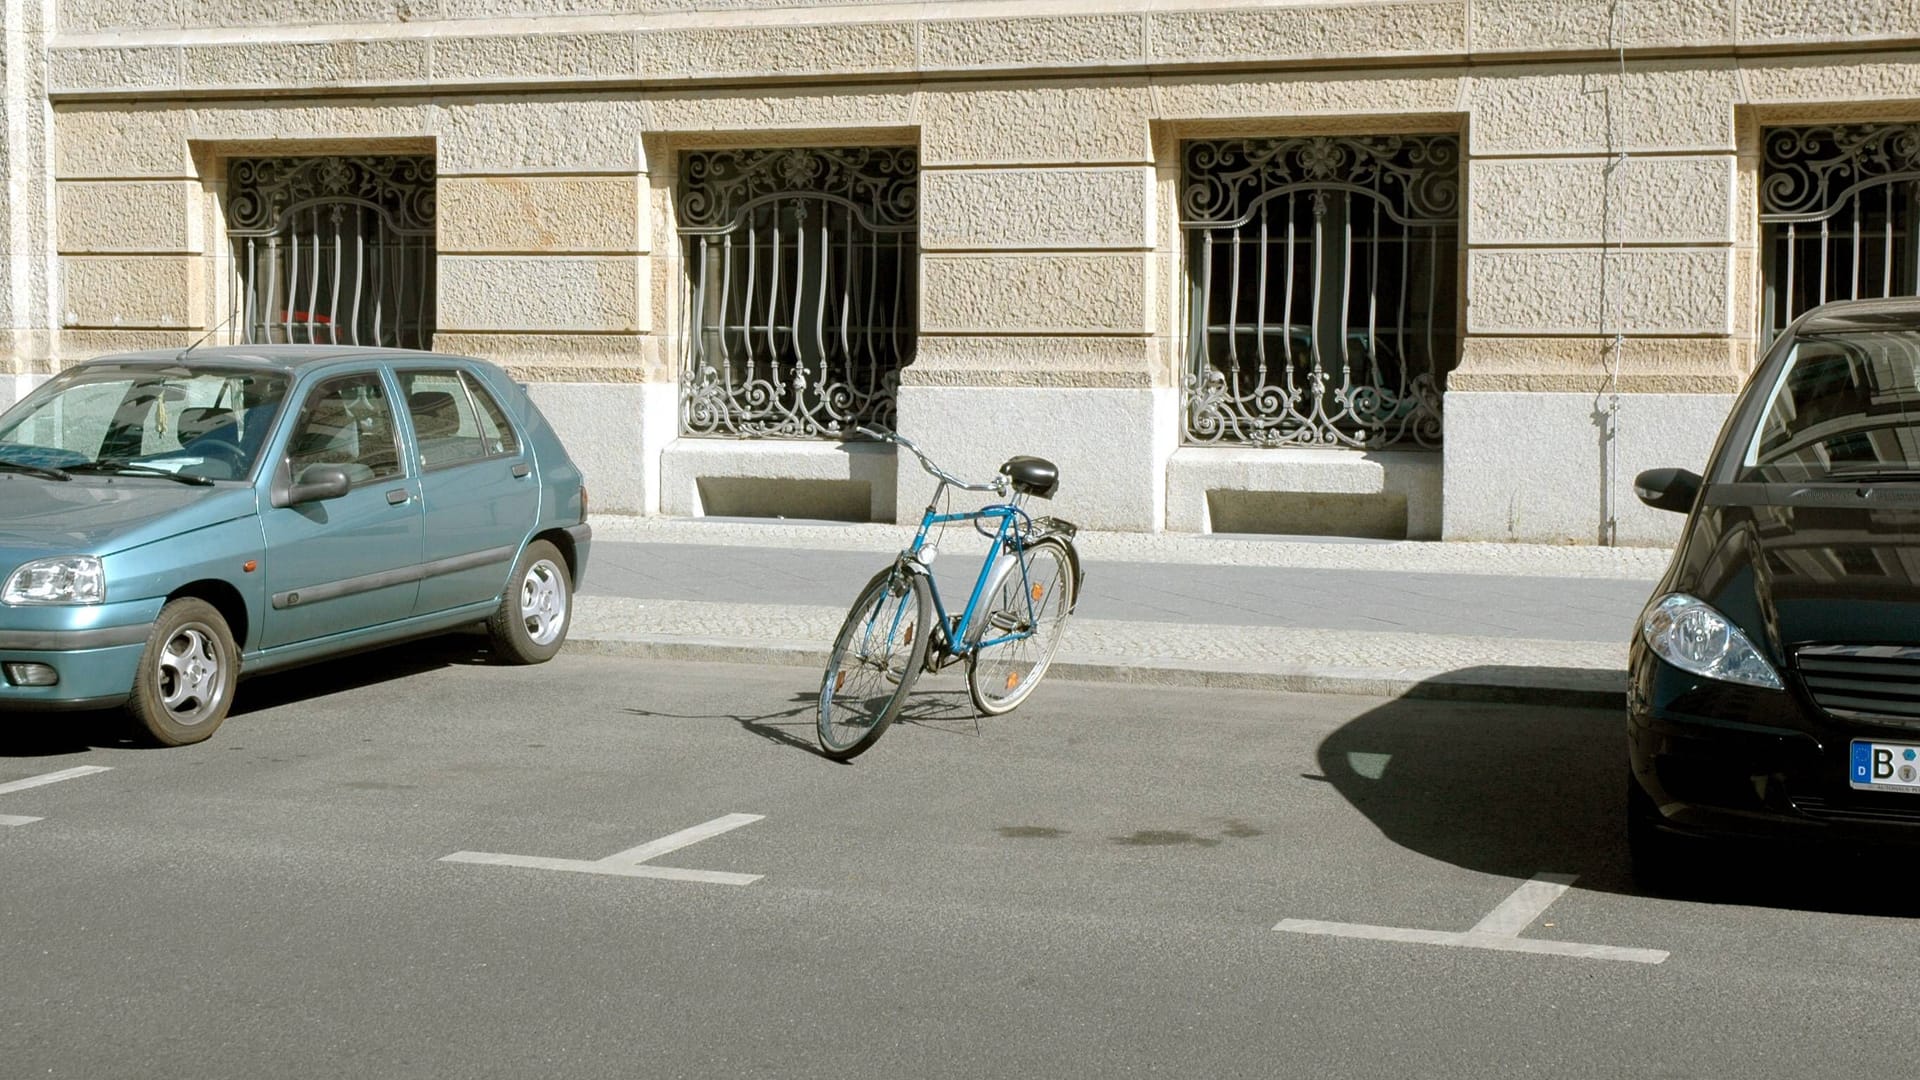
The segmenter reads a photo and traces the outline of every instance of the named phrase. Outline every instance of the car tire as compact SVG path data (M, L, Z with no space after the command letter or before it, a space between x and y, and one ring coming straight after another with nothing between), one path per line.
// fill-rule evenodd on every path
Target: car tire
M206 740L219 728L230 708L239 672L239 651L226 620L213 605L197 598L179 598L166 603L156 620L140 658L127 708L154 741L165 746L182 746Z
M528 544L516 562L499 607L487 624L493 652L500 660L515 664L537 664L549 660L561 650L570 626L572 602L571 583L567 563L552 543L542 540Z
M1694 881L1697 860L1705 846L1702 842L1674 835L1658 827L1662 816L1649 795L1629 771L1627 778L1626 827L1631 873L1635 886L1657 895L1685 892Z

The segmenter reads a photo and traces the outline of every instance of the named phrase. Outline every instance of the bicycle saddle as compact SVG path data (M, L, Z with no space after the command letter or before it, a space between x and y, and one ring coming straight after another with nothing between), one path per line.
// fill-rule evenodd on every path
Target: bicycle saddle
M1029 456L1017 456L1004 463L998 471L1009 477L1015 490L1036 497L1050 499L1058 489L1058 469L1053 463L1041 458Z

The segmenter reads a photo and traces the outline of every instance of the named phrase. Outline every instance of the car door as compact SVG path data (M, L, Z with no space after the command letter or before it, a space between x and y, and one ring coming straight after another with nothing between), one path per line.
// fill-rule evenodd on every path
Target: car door
M505 412L481 380L461 367L397 368L396 373L411 426L425 512L424 571L415 611L424 615L491 600L499 595L522 543L538 518L540 494L531 454Z
M310 641L404 619L413 613L423 548L423 519L419 483L400 452L397 418L385 376L375 367L331 375L314 384L295 413L269 487L283 490L316 466L336 466L347 473L351 485L345 496L277 507L271 490L263 493L261 515L266 545L264 567L270 600L261 638L264 648Z

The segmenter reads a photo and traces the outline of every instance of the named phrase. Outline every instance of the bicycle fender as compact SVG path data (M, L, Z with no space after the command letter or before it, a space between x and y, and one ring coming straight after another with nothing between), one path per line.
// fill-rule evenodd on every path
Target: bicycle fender
M1084 572L1074 539L1077 534L1077 525L1056 517L1046 516L1032 520L1032 528L1025 539L1028 545L1043 539L1058 539L1067 551L1074 584L1073 601L1069 608L1070 613L1078 604L1084 579Z

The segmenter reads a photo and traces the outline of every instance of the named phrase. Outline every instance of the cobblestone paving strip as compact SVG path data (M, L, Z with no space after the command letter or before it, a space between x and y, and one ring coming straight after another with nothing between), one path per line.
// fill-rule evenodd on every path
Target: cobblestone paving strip
M1082 532L1077 543L1088 561L1153 562L1436 573L1654 580L1664 572L1671 552L1663 548L1619 548L1492 543L1335 541L1166 534ZM912 527L889 524L835 524L629 517L605 514L591 519L597 538L620 541L872 552L882 556L903 547L913 535Z
M1465 636L1253 627L1221 627L1158 622L1074 619L1069 624L1056 662L1066 667L1155 668L1229 676L1272 671L1302 676L1321 671L1336 681L1378 677L1400 683L1483 671L1486 682L1607 686L1623 677L1625 644ZM764 659L800 663L823 658L846 613L841 609L809 605L716 604L607 597L580 597L571 637L585 648L606 648L625 641L682 646L678 654L694 658L706 651L764 648Z

